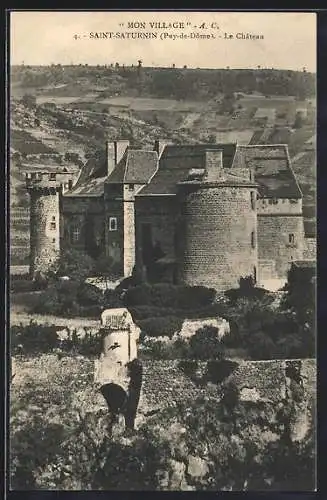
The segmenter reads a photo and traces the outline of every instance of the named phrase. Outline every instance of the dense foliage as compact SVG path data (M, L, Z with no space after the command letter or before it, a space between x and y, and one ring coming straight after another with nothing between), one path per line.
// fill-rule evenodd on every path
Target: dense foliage
M100 332L93 332L87 328L70 330L65 328L60 328L54 325L40 325L33 321L28 325L13 325L10 329L10 343L12 355L34 356L44 353L55 353L60 357L66 353L77 354L82 354L86 356L99 356L101 349L101 341L102 337Z
M124 302L127 307L146 306L181 309L187 309L191 310L195 308L201 308L213 303L216 293L214 289L198 286L190 287L192 286L174 285L165 283L153 284L155 285L144 284L128 289L124 297Z

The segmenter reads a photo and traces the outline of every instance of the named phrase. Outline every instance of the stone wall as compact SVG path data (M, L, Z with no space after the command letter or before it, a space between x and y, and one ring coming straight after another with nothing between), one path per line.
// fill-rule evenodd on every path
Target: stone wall
M317 258L317 250L316 245L317 247L317 242L316 238L305 238L305 243L304 252L304 256L303 254L304 259L308 259L309 260L313 259L313 260Z
M46 190L30 190L30 197L31 202L30 209L30 271L33 276L37 272L46 272L53 261L55 261L58 255L60 246L60 233L59 196L59 192L55 192L51 194Z
M195 192L186 194L185 202L183 206L183 215L185 219L185 247L183 260L181 281L191 286L202 285L212 287L219 291L238 287L240 278L257 273L257 222L256 211L251 202L251 192L255 189L246 187L218 187L201 188Z
M122 199L114 199L110 200L106 200L105 205L105 245L106 255L112 258L114 263L119 266L120 274L123 275L124 269L124 220L123 203ZM110 218L114 216L117 220L117 230L111 231L110 228Z
M149 409L159 409L174 405L182 400L195 398L204 394L215 394L220 397L219 387L212 384L206 385L198 385L187 376L179 366L180 360L144 360L143 364L144 368L144 381L142 391ZM237 386L240 392L240 396L243 400L247 398L246 394L252 394L248 389L253 389L254 400L269 401L275 403L281 402L287 395L288 380L285 373L287 360L270 360L268 361L242 361L231 375L226 379L225 384L231 382ZM301 362L301 373L303 380L305 399L309 405L314 405L316 398L316 359L304 359L302 360L290 360L289 363ZM203 375L207 367L207 362L198 362L197 375Z
M285 215L267 214L269 215L258 214L258 256L259 260L275 260L276 275L270 278L286 278L289 267L292 260L302 260L304 249L304 232L303 217L300 215ZM294 243L290 242L290 235L294 235Z
M79 197L63 197L61 205L62 222L63 226L62 231L62 237L63 243L71 247L92 253L101 254L104 250L105 237L104 230L104 209L103 200L99 197L95 198ZM79 236L78 240L73 240L73 229L79 229Z

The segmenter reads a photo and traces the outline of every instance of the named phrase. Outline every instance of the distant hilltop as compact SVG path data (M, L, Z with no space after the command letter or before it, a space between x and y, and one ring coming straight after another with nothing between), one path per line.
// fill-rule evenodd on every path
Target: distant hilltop
M181 67L176 67L173 61L170 67L143 67L141 59L133 65L126 65L120 61L110 62L106 65L101 65L92 66L87 64L69 65L54 64L47 66L39 66L17 65L11 67L11 81L12 85L34 90L41 89L47 86L59 86L73 84L90 85L94 86L99 83L109 91L113 88L123 94L132 94L138 96L184 99L212 99L222 94L234 92L253 93L258 93L268 96L293 96L301 100L315 96L316 77L315 73L310 73L304 68L300 71L258 67L254 69L234 69L229 67L218 69L209 69Z

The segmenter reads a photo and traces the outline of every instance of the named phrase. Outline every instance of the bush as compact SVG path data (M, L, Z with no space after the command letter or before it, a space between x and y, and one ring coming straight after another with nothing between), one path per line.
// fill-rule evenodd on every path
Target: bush
M103 293L97 286L86 283L83 283L78 287L76 297L78 304L82 306L86 306L93 305L102 306L104 301Z
M184 309L200 308L212 304L216 295L216 290L199 286L193 287L162 283L158 284L152 285L145 284L128 289L124 297L124 302L127 307L134 306L142 306L146 305L151 306Z
M56 326L39 325L32 321L30 324L24 327L22 326L12 326L10 330L10 335L11 353L12 355L24 353L31 354L43 353L50 352L58 346L57 330Z
M207 379L216 384L220 384L240 365L237 363L226 359L222 359L218 361L209 361L207 364Z
M189 343L190 349L190 356L195 359L209 360L210 359L222 359L224 355L224 348L223 344L219 341L218 336L218 332L217 328L210 326L205 326L197 331L190 339Z
M62 353L78 353L87 356L100 355L102 338L101 333L93 334L84 329L84 336L78 336L76 330L69 333L62 333L56 325L40 325L33 321L29 325L11 326L10 333L11 355L32 355L55 352Z
M262 288L256 287L252 276L248 276L243 278L241 276L239 283L239 288L231 289L225 292L225 294L231 304L235 304L239 300L245 298L245 299L256 300L254 299L261 300L265 299L270 302L273 300L270 293L266 290Z
M182 325L182 321L180 318L173 316L167 316L165 317L150 318L137 321L138 326L141 328L142 335L145 335L151 337L167 336L171 338L174 334L176 332L180 331Z
M104 308L105 302L102 291L93 285L72 280L66 281L58 281L52 282L44 292L40 294L34 307L33 312L41 314L61 315L66 317L79 316L99 317Z
M103 298L103 302L104 308L119 308L123 307L123 304L119 294L116 290L106 289L108 290L105 290Z
M36 279L32 280L29 275L15 275L10 277L10 291L14 293L20 293L36 291L43 290L47 287L48 283L47 280L41 277L37 277Z
M57 261L53 264L52 268L49 273L50 276L68 276L73 280L81 283L85 281L85 279L92 275L95 267L95 263L93 259L88 255L84 252L70 248L66 249L63 249Z
M194 360L183 360L179 363L178 367L188 376L192 378L196 373L196 371L198 367L198 361Z

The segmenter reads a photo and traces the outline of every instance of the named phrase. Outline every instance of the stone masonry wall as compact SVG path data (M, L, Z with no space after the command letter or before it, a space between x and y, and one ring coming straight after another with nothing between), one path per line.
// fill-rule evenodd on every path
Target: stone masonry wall
M37 272L44 272L48 270L49 266L57 258L60 246L60 237L59 192L51 194L45 190L36 190L30 192L31 203L30 207L30 238L31 254L30 271L33 276Z
M211 384L203 386L195 384L182 370L179 366L180 360L143 360L144 378L142 391L149 409L162 408L178 403L182 400L195 398L205 393L215 394L219 397L219 387ZM224 383L233 382L238 388L242 399L246 398L246 389L255 389L258 399L278 403L287 396L286 392L288 384L285 370L287 360L269 360L267 361L242 361L226 380ZM301 363L301 374L303 378L304 394L308 404L312 405L316 399L316 359L303 359L301 360L289 360L290 363ZM197 370L199 375L203 375L207 367L207 362L199 362Z
M303 259L304 245L304 229L302 216L283 215L275 215L258 215L258 258L264 260L275 260L276 276L271 276L271 278L286 278L289 267L292 260L299 260ZM289 239L292 233L294 236L294 243L291 243Z
M303 254L304 259L309 259L309 260L318 258L317 257L317 250L316 246L317 242L316 238L305 238L305 242L304 255Z
M124 271L124 222L123 201L118 199L116 200L111 200L106 201L105 208L105 243L106 255L112 258L115 264L118 264L120 269L120 274L123 275ZM113 231L110 230L110 217L116 217L117 221L117 230Z
M257 223L256 212L251 203L251 188L229 187L212 187L201 189L187 195L183 209L183 214L185 218L185 248L183 261L181 281L190 285L200 285L209 286L221 291L238 286L240 277L253 275L258 266L257 257Z

